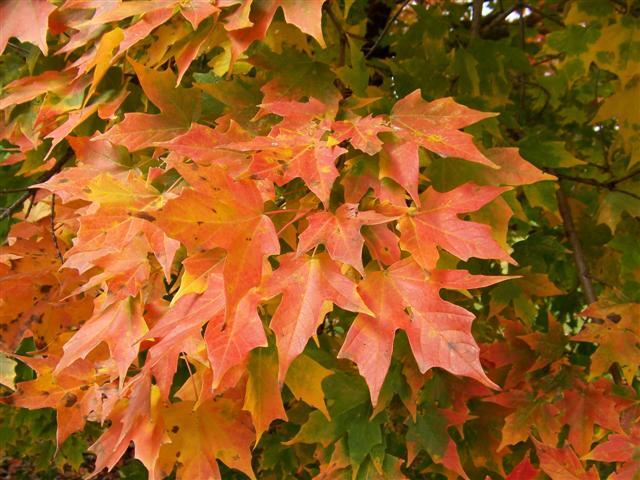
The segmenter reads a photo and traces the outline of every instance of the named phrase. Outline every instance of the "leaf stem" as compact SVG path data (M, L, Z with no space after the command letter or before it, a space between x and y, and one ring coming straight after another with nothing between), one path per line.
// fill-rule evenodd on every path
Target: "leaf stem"
M64 259L61 251L59 245L55 230L55 205L56 195L52 193L51 206L50 222L52 239L56 250L57 256L62 265L64 263Z

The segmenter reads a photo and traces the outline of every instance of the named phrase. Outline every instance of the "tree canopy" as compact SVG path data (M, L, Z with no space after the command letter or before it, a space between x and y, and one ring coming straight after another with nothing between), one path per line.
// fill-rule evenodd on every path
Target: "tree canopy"
M631 0L0 0L0 471L12 478L36 478L263 479L636 479L640 468L640 1Z

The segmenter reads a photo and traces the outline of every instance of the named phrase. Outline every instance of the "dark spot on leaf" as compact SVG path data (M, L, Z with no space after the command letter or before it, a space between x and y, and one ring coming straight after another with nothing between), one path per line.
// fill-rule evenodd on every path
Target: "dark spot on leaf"
M137 212L133 214L133 216L152 222L153 222L157 219L156 218L148 213L144 212Z
M73 406L77 401L78 399L76 395L72 393L68 392L69 393L66 393L62 399L64 407L68 408Z
M607 314L607 319L615 323L619 323L621 319L621 316L617 314L613 313L608 315Z

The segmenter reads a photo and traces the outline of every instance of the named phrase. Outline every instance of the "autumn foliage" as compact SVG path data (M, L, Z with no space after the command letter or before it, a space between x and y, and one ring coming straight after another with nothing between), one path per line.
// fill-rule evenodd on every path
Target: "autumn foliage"
M22 446L14 433L32 421L22 409L54 409L56 453L70 475L91 465L94 477L141 462L150 479L299 478L636 479L640 473L639 316L640 118L628 108L639 91L638 6L633 1L447 2L300 0L0 0L0 106L2 234L7 237L0 251L1 438L5 440L3 468L10 468Z

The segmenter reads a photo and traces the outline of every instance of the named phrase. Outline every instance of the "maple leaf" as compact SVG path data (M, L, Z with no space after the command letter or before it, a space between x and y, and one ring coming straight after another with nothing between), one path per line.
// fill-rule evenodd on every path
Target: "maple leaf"
M547 333L537 332L519 336L536 353L537 359L530 368L531 371L539 369L560 359L563 355L567 341L562 327L553 316L549 312L548 317L548 329Z
M450 10L410 1L373 9L366 3L280 0L0 0L3 91L0 100L0 167L11 174L0 179L0 249L0 369L0 382L14 389L0 404L56 410L58 447L74 431L76 440L61 447L56 465L77 462L86 420L100 422L105 430L91 449L97 456L94 477L119 466L131 448L152 478L220 478L227 473L218 461L241 476L373 479L431 476L523 479L634 478L639 470L638 407L634 388L640 364L635 286L638 278L637 240L638 114L631 100L640 88L629 52L637 26L630 8L580 0L559 11L544 1L527 20L526 34L537 43L530 59L503 15L490 21L509 38L496 41L481 28L482 41L459 47L471 28L464 18L491 20L472 5ZM53 412L12 412L2 418L4 458L39 458L43 421ZM600 299L581 314L596 319L570 339L580 291L562 299L557 285L575 285L574 270L558 237L563 222L578 235L569 242L579 264L581 256ZM446 97L426 102L417 87L435 96L449 92L470 105L485 105L510 114L476 125L495 114L476 111ZM467 292L509 278L474 274L499 270L524 276L479 295ZM559 180L541 169L560 176L573 208L559 216L555 195ZM583 106L595 82L600 112L586 116ZM472 304L484 321L472 326L474 316L452 300ZM511 268L510 243L522 268ZM473 272L450 270L463 260ZM587 157L599 168L583 171ZM546 19L558 19L551 33ZM566 340L584 342L573 350Z
M287 372L285 383L295 397L318 409L328 418L330 416L325 403L322 385L323 380L332 374L332 371L324 367L307 355L303 354L294 359Z
M362 225L373 225L386 223L395 219L373 211L360 211L357 204L345 203L336 210L335 214L328 212L319 212L308 217L309 226L299 237L297 254L300 255L321 243L325 244L329 254L334 260L343 262L353 266L364 277L364 268L362 264L362 250L364 239L360 232Z
M559 419L559 408L552 404L548 396L541 394L537 397L529 392L518 390L513 390L506 392L501 392L484 400L495 403L514 410L506 416L502 431L502 437L498 452L508 445L514 445L522 441L526 441L530 436L533 425L545 444L556 444L562 425Z
M250 351L258 347L267 347L267 340L261 320L257 312L257 305L260 299L259 294L252 290L240 300L231 317L219 315L210 321L205 334L205 338L209 359L213 369L212 388L216 389L228 371L233 367L244 362L248 358Z
M37 46L45 56L48 55L47 39L48 19L50 14L57 8L46 0L8 0L0 3L0 18L2 18L2 27L0 30L0 54L4 51L8 42L10 37L15 37L24 42L30 42Z
M255 438L248 413L242 411L239 404L233 400L221 397L201 404L197 407L190 401L183 401L171 404L161 413L170 442L161 446L158 461L158 467L162 475L170 475L174 468L175 463L179 463L176 479L186 479L219 480L221 476L217 463L218 459L231 468L238 469L251 478L255 478L251 464L251 455L250 446Z
M416 90L394 104L390 118L392 123L400 129L393 129L400 132L409 140L430 150L446 156L456 156L492 166L492 162L485 158L473 145L470 135L455 131L482 120L493 116L497 114L477 111L457 103L450 97L437 99L431 102L425 102L422 98L420 90ZM443 137L439 139L431 137L439 135ZM463 150L457 150L458 143Z
M15 375L16 377L15 367L17 366L17 362L4 354L0 354L0 384L12 390L15 390Z
M465 261L472 257L490 259L497 259L514 263L513 259L503 250L491 236L491 226L460 220L459 214L475 211L487 204L506 190L502 187L482 187L468 183L448 192L440 193L429 187L420 197L422 207L415 209L411 209L397 222L400 233L400 246L411 254L420 265L428 269L434 267L438 258L437 245Z
M331 302L347 310L371 314L356 291L356 284L341 274L338 265L325 254L319 254L311 256L297 256L291 253L280 257L280 266L267 280L262 289L265 298L270 298L282 293L282 299L271 320L270 327L275 332L279 361L278 381L282 385L291 362L303 351L308 341L314 334L317 327L331 308Z
M177 366L177 361L181 352L190 349L189 340L196 338L200 340L202 327L205 323L217 319L218 327L221 322L217 317L224 317L225 307L224 284L222 273L224 265L224 259L219 256L212 258L208 258L208 271L206 281L206 288L202 294L191 293L183 296L162 316L148 332L145 337L159 339L149 350L149 365L152 370L164 398L167 400ZM211 326L212 330L217 327Z
M150 479L156 479L160 478L156 469L156 464L162 445L168 441L162 414L163 407L159 388L151 383L151 377L147 368L127 383L127 398L123 397L114 407L110 415L111 425L90 448L96 455L96 464L92 476L100 474L104 468L111 470L129 447L132 441L135 445L135 457L141 461L148 470Z
M390 265L400 260L401 254L398 244L399 240L398 236L394 233L384 224L364 227L361 232L370 254L383 265Z
M15 352L24 338L32 336L38 348L54 343L59 335L90 317L93 309L93 299L89 296L76 296L73 292L84 284L87 278L72 270L59 271L60 265L51 237L48 226L23 223L32 227L24 233L17 226L12 229L12 245L0 246L0 257L11 258L7 263L0 262L0 350L7 352Z
M580 333L572 337L572 340L580 342L590 342L597 343L598 347L591 357L590 377L595 377L606 373L613 363L618 363L626 380L632 382L640 365L640 338L636 326L625 324L617 324L607 319L603 324L592 323L587 324Z
M320 102L312 100L306 103L292 102L277 102L268 105L275 106L276 113L287 115L282 122L274 127L267 137L257 137L250 141L228 145L229 148L245 151L256 151L250 169L254 178L266 178L282 185L298 177L303 179L309 188L323 203L327 206L333 184L339 174L335 164L338 157L347 151L343 148L335 145L335 141L324 138L329 126L324 122L318 122L310 118L316 111L316 106ZM297 124L293 126L289 122L308 120L304 125ZM296 107L303 113L296 112ZM288 114L293 111L293 116Z
M630 433L616 434L609 435L605 441L597 446L582 459L587 460L592 460L606 462L624 462L622 466L613 474L609 477L613 480L632 480L636 475L640 468L640 461L638 461L637 453L640 447L640 433L636 424Z
M124 37L118 48L117 55L123 54L132 46L139 42L148 36L154 29L168 21L174 14L174 8L169 7L164 7L162 1L154 3L154 8L148 10L139 20L124 31ZM173 0L171 3L176 4Z
M349 203L358 203L371 188L375 197L382 202L387 202L396 206L406 207L405 194L404 190L393 181L385 178L379 179L379 169L376 161L372 158L364 156L357 156L346 161L346 171L341 181L344 188L345 201Z
M534 440L537 452L540 459L540 468L552 478L560 480L598 480L598 475L595 469L585 470L582 464L576 455L570 447L554 448Z
M278 384L278 360L275 349L260 348L252 352L248 367L248 377L243 409L250 412L256 432L256 445L260 440L263 433L268 429L271 422L277 419L287 420Z
M569 436L568 438L575 451L581 456L588 453L594 440L594 428L595 424L614 432L622 432L615 401L611 397L610 386L604 379L594 384L578 384L576 388L565 391L563 400L559 403L564 412L564 422L570 426Z
M50 407L56 410L57 427L56 440L58 450L64 441L73 433L83 429L88 418L96 418L96 414L102 414L101 405L110 395L108 387L100 386L107 378L97 373L91 362L82 360L78 361L58 374L53 373L59 358L53 356L43 358L17 357L37 372L37 379L18 383L16 391L13 395L2 399L4 403L30 409Z
M264 37L277 9L282 7L286 21L297 26L300 30L314 37L321 46L325 46L321 28L322 8L325 0L310 0L300 3L293 0L272 0L255 2L251 0L242 0L243 5L226 20L225 27L229 32L229 37L232 43L232 50L234 58L246 50L253 41L260 40Z
M74 245L67 253L65 267L74 268L82 273L99 266L103 272L93 276L78 292L84 291L104 282L108 285L110 292L118 295L122 298L136 295L149 276L151 268L147 252L152 251L162 268L166 278L170 278L170 271L174 256L179 246L179 242L168 237L153 222L156 218L151 214L162 202L161 196L140 177L131 172L115 177L106 172L92 177L93 168L85 168L89 172L83 173L83 168L77 167L68 173L63 172L41 186L66 198L80 191L81 198L94 203L93 211L80 219L80 226Z
M336 79L335 75L327 64L301 53L291 47L283 48L282 53L278 55L268 52L264 49L259 50L249 59L252 65L264 70L272 72L272 78L259 89L263 93L262 104L268 104L281 100L292 101L290 100L300 101L310 98L317 98L327 106L327 113L331 113L335 118L341 97L338 89L332 84ZM283 71L295 72L295 75L281 75Z
M161 113L157 115L142 113L126 113L124 119L106 132L96 138L105 140L125 146L129 151L133 151L148 147L160 142L166 142L187 131L199 115L200 107L200 94L198 90L175 87L177 83L175 75L169 70L158 71L147 68L141 64L129 59L144 92L151 101L160 109Z
M194 123L187 132L161 145L171 151L186 156L191 160L203 166L215 164L226 168L231 176L235 178L245 171L249 165L249 161L243 153L232 151L224 148L227 143L248 141L249 135L234 122L230 122L228 129L221 125L214 129L200 124ZM182 172L187 168L180 168L180 165L171 163L178 170Z
M338 356L354 360L369 386L374 406L390 364L395 330L402 329L406 331L415 358L422 374L432 367L439 367L458 375L468 376L493 388L498 388L483 372L479 359L479 349L471 334L471 325L474 315L460 307L445 301L438 295L441 288L463 289L487 286L508 279L504 277L471 275L465 271L450 270L424 271L413 259L409 258L395 263L385 271L369 273L359 285L358 290L367 305L376 315L362 314L357 316L346 337Z
M199 0L187 0L179 3L180 11L183 16L190 22L194 30L197 30L199 24L207 18L219 12L221 10L211 2Z
M196 184L197 191L193 189L184 189L179 197L169 201L158 213L157 224L171 237L180 241L191 251L217 247L227 250L227 258L225 262L225 288L228 313L232 313L233 307L251 287L258 285L261 279L263 262L266 256L279 253L279 244L273 224L269 218L263 214L263 203L259 190L251 180L234 181L223 171L218 168L212 168L207 171L208 178Z
M476 111L457 103L450 97L438 99L431 102L425 102L422 98L420 89L415 91L395 103L390 116L390 122L394 137L393 141L385 142L386 155L382 156L381 175L388 176L403 186L418 204L418 173L419 165L418 150L420 146L445 157L456 157L493 167L497 166L483 155L472 142L472 135L458 131L464 127L496 114Z
M86 358L89 353L103 341L108 345L110 353L117 366L117 373L122 388L129 367L137 356L138 352L137 344L148 329L142 314L142 310L139 299L129 298L111 304L108 297L104 296L97 305L93 315L64 346L64 353L53 373L58 373L80 358Z
M539 476L540 471L532 465L528 457L526 457L517 465L516 465L506 478L506 480L533 480Z
M186 295L193 293L199 294L207 291L219 293L224 290L221 274L224 263L224 252L219 249L213 249L191 255L183 260L182 264L184 271L180 280L180 285L178 290L173 296L171 300L171 305L174 306L179 299ZM217 281L215 285L211 286L214 281L211 275L215 275Z
M381 150L383 143L378 137L379 133L391 131L391 129L386 123L385 119L381 116L375 117L369 115L365 117L357 117L351 120L337 121L332 124L332 128L336 135L337 140L340 142L347 140L356 148L369 155L374 155Z
M483 173L482 177L488 184L499 185L525 185L547 180L555 180L554 176L544 173L522 157L517 148L493 148L485 151L485 156L501 168L497 170L492 168L483 168Z
M48 92L58 92L64 89L73 79L73 72L50 70L35 76L29 76L20 78L13 81L3 87L3 93L7 94L0 99L0 110L3 110L13 105L18 105L32 100ZM1 8L6 8L10 3L4 1Z

